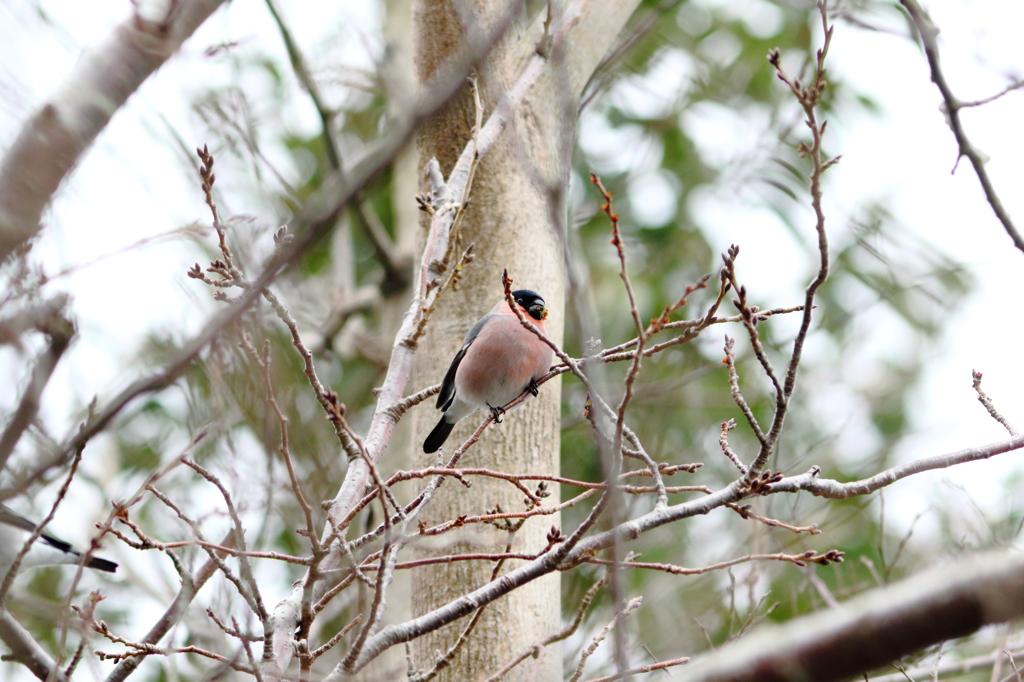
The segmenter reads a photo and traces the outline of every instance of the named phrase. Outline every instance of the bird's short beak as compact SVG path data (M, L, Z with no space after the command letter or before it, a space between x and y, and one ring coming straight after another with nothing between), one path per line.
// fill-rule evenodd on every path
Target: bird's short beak
M530 307L529 311L536 319L545 320L547 316L548 312L545 306L535 304ZM536 317L535 313L539 315L539 318Z

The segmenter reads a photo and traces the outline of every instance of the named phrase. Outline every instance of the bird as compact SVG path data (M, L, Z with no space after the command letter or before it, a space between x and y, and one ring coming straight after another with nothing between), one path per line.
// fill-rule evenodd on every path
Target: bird
M506 300L502 299L470 329L443 379L436 404L437 409L444 410L441 419L424 441L423 450L429 454L437 451L447 439L457 422L483 407L488 407L500 423L501 407L528 389L535 397L539 390L537 381L547 373L553 358L553 350L533 332L524 327ZM544 321L548 313L544 299L537 293L524 289L512 292L512 297L524 314L541 332L546 334Z
M36 524L5 506L0 504L0 581L6 575L29 537L37 528ZM44 566L73 565L80 562L81 553L73 549L70 544L45 532L40 535L22 561L18 571ZM117 563L98 557L89 557L84 566L113 574L117 567Z

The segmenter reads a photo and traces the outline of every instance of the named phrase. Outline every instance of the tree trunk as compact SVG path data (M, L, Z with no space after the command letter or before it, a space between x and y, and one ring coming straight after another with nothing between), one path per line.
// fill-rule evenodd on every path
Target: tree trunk
M439 383L469 328L502 297L501 272L506 267L515 287L536 290L549 305L548 334L562 345L565 304L562 242L555 230L563 229L569 158L582 88L637 3L609 3L599 11L585 11L573 30L560 58L551 57L548 69L524 100L500 140L480 162L461 230L461 245L475 244L475 260L465 268L458 290L444 294L417 352L416 386ZM557 573L534 582L487 607L472 636L439 679L462 682L487 678L517 653L560 629L560 579ZM559 468L561 384L557 379L542 386L540 394L492 426L459 464L503 471L558 475ZM417 0L413 9L418 74L422 82L464 42L464 24L475 23L474 32L485 33L499 22L511 3L483 0L453 4L447 0ZM480 92L486 116L544 35L543 16L515 23L491 52L480 74ZM524 510L524 495L508 483L474 477L471 489L450 481L437 491L424 519L429 526L467 514L479 514L498 506L507 511ZM417 569L413 575L414 611L419 616L491 580L492 562L456 562ZM468 89L422 130L418 141L421 164L436 156L445 175L472 134L474 103ZM504 551L510 536L493 525L475 524L422 544L423 555ZM466 618L413 642L414 666L426 670L455 643L472 618ZM538 661L526 661L503 680L559 680L563 677L560 646L552 645ZM514 536L512 551L536 553L544 548L550 527L560 525L558 515L530 518ZM431 405L416 409L414 448L420 467L435 464L436 455L423 455L420 443L441 416ZM449 454L466 439L486 415L478 412L459 424L444 447ZM558 504L557 486L551 486L544 507ZM509 560L501 568L502 574L523 563Z
M548 331L555 343L562 343L564 296L561 250L549 224L547 199L530 180L529 173L538 158L556 158L550 148L556 136L542 136L537 129L551 121L537 120L527 107L479 165L472 191L472 199L461 228L462 244L475 243L475 259L465 270L458 291L445 294L418 352L417 385L439 383L469 328L502 297L501 272L506 267L517 288L528 288L540 293L550 308ZM487 608L467 645L439 679L457 681L475 680L497 670L512 654L560 628L560 579L556 574L535 582ZM504 471L557 474L559 469L559 425L560 381L545 383L539 395L492 427L461 463ZM465 514L479 514L496 506L517 511L524 509L523 494L507 483L477 477L470 488L449 482L438 490L424 520L430 525ZM460 562L423 568L413 574L414 611L418 616L489 580L494 566L489 562ZM458 45L463 33L450 3L424 0L413 9L417 32L417 58L421 80ZM420 159L438 158L446 175L470 135L474 119L473 100L468 94L454 101L419 137ZM485 109L488 113L503 89L514 79L519 60L514 59L511 37L495 47L479 82ZM452 548L453 534L445 535L429 552L445 554L455 551L502 552L507 544L507 533L487 524L465 528ZM418 668L431 668L438 652L447 652L470 621L466 618L416 641L413 660ZM552 524L558 524L558 516L530 519L515 536L513 551L539 552ZM414 445L421 467L434 463L436 455L423 455L421 443L441 414L429 406L416 412ZM449 454L475 429L484 415L478 413L460 422L444 448ZM560 650L547 651L538 680L552 680L561 678ZM506 3L491 3L498 6L477 9L494 19ZM507 562L503 572L518 564ZM554 495L545 504L558 503Z

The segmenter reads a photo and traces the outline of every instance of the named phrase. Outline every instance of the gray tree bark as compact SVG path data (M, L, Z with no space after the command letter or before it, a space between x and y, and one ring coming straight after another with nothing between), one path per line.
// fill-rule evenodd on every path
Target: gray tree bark
M565 291L561 240L555 231L564 225L564 195L568 180L567 151L572 145L581 90L637 3L607 3L596 12L586 5L564 45L549 60L548 69L526 97L500 140L479 165L461 232L462 245L475 243L475 259L465 270L458 291L444 295L416 355L416 386L439 382L471 326L502 297L501 272L506 267L516 287L539 292L549 306L548 333L557 344L562 344L565 313ZM456 681L475 680L494 672L517 652L560 629L560 580L557 572L533 582L487 607L471 638L438 679ZM487 430L482 440L469 451L460 464L555 475L559 471L560 381L545 383L540 394ZM499 20L509 3L486 0L454 4L446 0L419 0L414 5L417 68L422 81L465 40L467 30L483 32ZM542 41L544 16L519 22L492 51L479 76L485 115ZM523 494L506 483L483 478L468 488L450 482L437 491L424 519L428 525L489 509L522 510ZM418 569L413 575L414 611L419 616L490 580L493 565L488 562L457 562ZM436 157L446 175L471 134L475 111L468 90L422 130L418 142L421 161ZM464 529L455 541L450 532L437 543L423 543L422 554L448 554L454 551L502 552L509 534L488 524ZM413 642L414 665L429 670L439 653L447 652L467 626L468 617ZM561 649L552 645L539 662L525 662L504 679L561 680ZM530 519L515 536L512 551L536 552L544 549L549 528L560 523L557 515ZM414 447L420 467L434 463L437 455L422 455L420 444L440 416L438 411L424 407L416 410ZM478 426L483 414L467 417L454 431L445 448L449 454ZM510 561L501 568L503 573L523 563ZM558 504L556 488L544 505Z

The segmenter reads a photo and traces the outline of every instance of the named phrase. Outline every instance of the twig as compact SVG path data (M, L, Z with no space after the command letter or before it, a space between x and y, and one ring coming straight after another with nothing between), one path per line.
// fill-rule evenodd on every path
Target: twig
M362 620L363 614L360 613L337 633L327 642L323 645L309 653L309 659L314 661L332 648L342 639Z
M621 610L617 611L611 622L606 625L593 639L590 645L582 652L580 661L576 669L569 682L578 682L582 675L584 667L588 658L594 653L600 644L619 621L641 605L642 601L642 597L635 597L627 602ZM621 674L625 671L618 671Z
M0 584L0 607L4 603L23 560L39 537L43 534L45 526L53 519L59 506L63 502L72 481L77 472L84 446L76 451L67 475L58 492L46 516L29 536L21 547ZM89 554L84 554L80 559L82 565L89 560Z
M1003 90L993 95L980 100L961 102L959 104L960 108L964 108L980 106L990 103L998 99L1011 92L1024 87L1024 81L1017 80L1004 88Z
M289 56L289 60L297 78L310 96L321 122L327 158L332 170L340 175L344 173L339 142L334 123L334 114L325 103L318 85L310 72L305 59L275 0L264 0L277 26ZM385 272L386 289L398 290L407 285L409 279L404 267L396 256L393 244L377 217L359 192L352 203L352 211L374 249Z
M725 293L711 308L708 314L701 318L670 322L663 325L656 331L668 329L684 329L688 332L663 343L650 346L644 351L645 357L650 357L670 347L693 340L700 332L712 325L743 321L743 315L726 316L720 317L714 314ZM605 362L618 362L632 359L634 354L623 352L636 345L638 339L634 338L617 346L600 351L597 355L584 358L580 362L600 361ZM795 306L786 308L776 308L769 310L758 310L756 314L758 322L767 320L771 316L803 311L803 306Z
M1005 417L998 412L990 398L981 388L982 373L972 369L973 386L978 395L978 400L986 409L990 415L1008 431L1010 435L1016 437L1018 433Z
M58 311L45 324L42 330L50 336L49 346L39 354L33 368L30 379L14 411L0 436L0 470L4 469L15 446L24 432L34 420L38 412L42 393L59 361L70 343L75 331L73 324Z
M606 573L602 578L588 589L577 608L573 621L567 625L560 631L525 649L511 661L505 665L493 675L487 678L486 682L496 682L527 658L531 656L538 657L541 650L545 647L553 643L564 640L576 632L598 591L606 585L610 578L610 574Z
M762 450L766 447L771 447L767 437L762 430L753 412L742 393L739 384L739 378L735 363L735 339L726 335L724 346L725 357L724 361L728 368L729 384L732 397L742 412L755 435L762 444ZM750 471L744 465L742 473L746 474Z
M690 659L688 656L650 664L643 665L611 675L589 680L586 682L611 682L622 679L628 676L636 674L642 674L665 669L687 663Z
M759 514L751 510L751 505L739 505L735 503L728 503L726 506L735 511L744 519L752 519L760 522L769 527L780 527L798 534L804 532L814 535L820 534L821 532L817 524L812 524L805 526L796 526L774 519Z
M749 468L743 482L750 485L762 472L782 431L790 400L794 389L805 342L810 329L816 292L829 276L829 247L822 201L822 178L824 171L839 161L839 156L825 161L822 155L822 139L828 121L819 123L816 110L826 87L824 62L830 45L834 27L829 25L826 0L819 0L817 4L820 14L824 38L822 47L817 50L813 82L805 87L796 79L791 79L782 68L780 51L776 48L769 52L768 59L776 71L778 78L786 84L803 109L806 123L812 134L812 142L810 148L799 142L797 149L800 155L811 159L810 189L811 203L816 217L815 230L818 240L819 268L814 278L806 288L800 328L796 336L784 379L781 395L777 395L776 407L771 426L756 458Z
M1006 655L1013 655L1018 656L1024 654L1024 649L1018 649L1012 652L1003 651L961 660L946 658L941 665L937 664L933 666L916 668L907 670L906 673L912 677L916 678L928 675L937 675L942 676L966 673L991 667L997 658ZM902 682L907 678L902 674L884 675L870 678L870 682Z
M937 40L938 29L932 22L929 16L920 6L916 0L900 0L900 4L905 8L916 28L926 55L931 75L931 79L937 86L943 98L947 120L957 142L958 148L958 162L960 157L968 158L978 178L988 203L1018 250L1024 251L1024 239L1014 225L995 190L985 168L986 157L972 144L967 136L960 118L960 110L966 106L976 106L1008 92L1011 88L987 100L971 103L962 103L954 95L941 70ZM1019 83L1013 87L1020 87Z
M1008 440L921 459L889 469L873 476L859 481L844 483L838 481L818 478L820 471L819 467L814 467L805 474L784 478L767 486L765 493L806 491L816 496L834 499L844 499L869 494L909 476L927 471L985 459L1024 447L1024 436L1017 436Z
M735 452L730 447L728 441L728 433L737 427L734 418L721 423L719 443L723 453L737 468L741 474L746 474L746 467ZM733 384L732 378L734 373L734 368L730 366L730 386Z
M430 670L417 674L408 676L411 682L428 682L436 677L443 670L450 666L454 658L468 640L487 607L486 603L476 611L457 639L443 655L438 656ZM496 579L507 557L502 557L495 564L491 573L490 580L492 581ZM522 524L507 533L507 540L504 553L508 554L512 547L514 534Z
M804 567L809 563L823 565L828 565L832 563L841 563L843 559L843 552L836 550L831 550L822 554L809 551L799 554L772 553L766 554L752 554L698 568L690 568L672 564L631 561L625 561L620 564L622 568L631 568L655 570L675 575L698 575L753 561L776 561L792 563L798 566ZM587 563L610 566L613 562L595 557L587 559Z
M182 462L216 487L224 500L234 527L236 541L241 551L237 554L243 580L248 585L251 602L254 606L253 610L265 626L269 626L269 614L265 607L248 558L244 536L244 528L236 509L232 497L219 478L193 460L185 457Z

